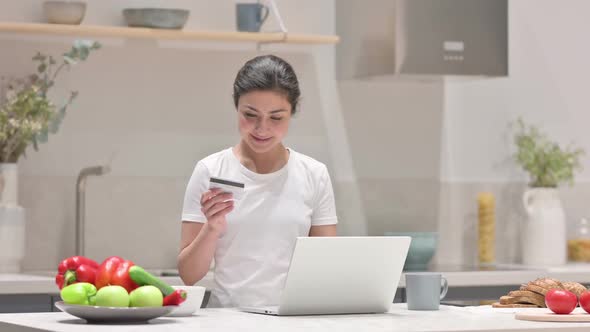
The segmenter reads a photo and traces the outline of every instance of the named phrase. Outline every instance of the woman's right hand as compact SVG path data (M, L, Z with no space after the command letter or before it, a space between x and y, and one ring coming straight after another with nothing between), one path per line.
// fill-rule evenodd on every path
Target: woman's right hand
M213 233L218 236L222 235L227 229L226 215L234 209L234 201L230 199L234 196L230 193L224 192L219 188L214 188L203 193L201 197L201 210L208 220L205 227L208 231Z

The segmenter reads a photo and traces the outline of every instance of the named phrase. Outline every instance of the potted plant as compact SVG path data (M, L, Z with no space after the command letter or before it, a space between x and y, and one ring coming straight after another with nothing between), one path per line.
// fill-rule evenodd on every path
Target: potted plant
M34 149L38 150L38 144L47 141L49 134L57 132L68 108L76 97L78 92L72 91L62 104L56 104L49 98L48 93L55 84L59 75L78 63L87 59L90 53L101 47L97 42L85 40L75 41L70 50L57 59L52 56L39 53L34 56L32 60L36 66L36 72L23 78L0 78L0 233L12 234L7 240L0 243L0 251L4 253L0 258L0 272L18 272L20 268L20 261L24 255L24 209L18 205L17 183L17 163L20 157L24 155L27 148L32 145Z
M80 62L86 60L92 50L100 49L100 44L94 41L82 40L76 40L69 51L58 60L52 56L38 53L32 58L37 67L36 73L23 78L3 79L0 82L0 163L4 178L4 187L8 187L8 170L16 169L16 164L19 158L25 154L26 148L31 144L36 151L39 143L47 142L49 134L57 132L68 108L76 97L78 92L73 91L63 104L58 106L48 97L48 93L55 84L59 74ZM3 197L0 202L5 203L11 194L5 190L1 190Z
M566 221L558 190L559 185L565 183L573 185L575 172L581 169L580 157L585 153L582 149L570 146L562 147L557 143L552 141L535 126L525 124L520 117L516 123L516 131L514 139L517 149L515 156L516 161L530 176L529 188L524 192L523 199L527 219L522 230L522 258L524 264L541 266L558 265L565 264L567 258L566 231Z

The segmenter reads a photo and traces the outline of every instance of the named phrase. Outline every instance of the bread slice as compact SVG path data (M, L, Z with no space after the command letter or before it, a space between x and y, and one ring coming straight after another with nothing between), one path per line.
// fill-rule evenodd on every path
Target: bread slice
M521 285L521 290L526 290L534 292L539 294L546 295L547 292L552 289L566 289L563 285L559 280L551 278L538 278L528 283L524 288Z
M517 298L524 298L528 300L528 302L537 305L541 307L546 307L545 301L545 297L542 295L531 291L525 290L518 290L516 291L512 291L508 293L508 297L509 296Z
M559 280L552 278L541 278L534 280L532 283L536 285L540 286L549 290L557 288L558 289L565 289L563 285Z
M575 294L579 297L583 292L587 290L586 287L579 283L575 282L562 282L563 286L569 291Z
M512 304L502 304L498 302L492 304L492 307L497 308L538 308L538 306L533 304L522 304L518 303Z
M537 298L525 296L504 296L500 297L500 304L533 304L539 307L543 307L545 306L544 301L545 300L541 301Z
M529 283L530 284L522 285L520 288L520 290L525 291L530 291L540 295L543 296L548 292L548 289Z

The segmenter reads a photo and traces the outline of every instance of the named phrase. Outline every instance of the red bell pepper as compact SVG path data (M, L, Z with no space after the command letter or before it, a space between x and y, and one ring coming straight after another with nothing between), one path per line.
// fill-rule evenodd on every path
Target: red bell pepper
M118 256L112 256L105 259L98 268L95 285L98 289L108 285L118 285L123 287L129 292L130 292L139 286L131 279L129 275L129 268L135 264L132 261L124 259Z
M79 282L85 282L94 284L97 270L99 265L96 261L83 256L73 256L63 260L58 266L58 272L55 278L56 283L60 289L71 284Z
M175 291L168 295L164 297L163 302L163 306L170 305L180 305L181 303L185 301L187 296L186 291L178 289L175 290Z

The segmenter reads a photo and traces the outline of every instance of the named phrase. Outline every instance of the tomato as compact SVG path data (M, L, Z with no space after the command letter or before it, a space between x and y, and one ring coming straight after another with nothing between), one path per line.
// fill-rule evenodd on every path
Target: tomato
M548 308L552 311L557 314L568 314L572 312L578 304L577 296L573 293L566 290L555 289L551 289L546 293L545 298L545 302Z
M584 291L580 296L579 302L581 307L588 313L590 313L590 291Z

